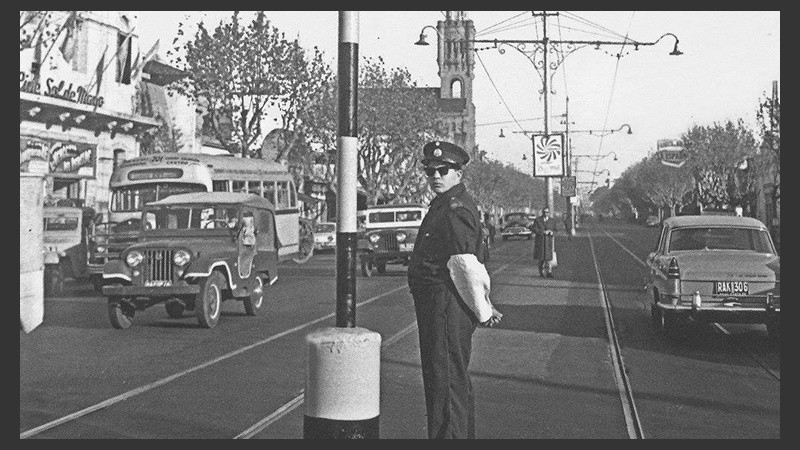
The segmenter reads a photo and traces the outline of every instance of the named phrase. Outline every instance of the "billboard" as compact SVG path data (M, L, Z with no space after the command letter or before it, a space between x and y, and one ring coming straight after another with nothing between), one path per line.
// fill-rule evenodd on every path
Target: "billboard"
M534 134L533 137L534 156L533 161L533 176L546 177L562 177L565 175L564 134Z
M29 160L38 159L47 162L49 174L65 178L95 178L96 144L79 143L48 139L20 137L20 172L26 171Z

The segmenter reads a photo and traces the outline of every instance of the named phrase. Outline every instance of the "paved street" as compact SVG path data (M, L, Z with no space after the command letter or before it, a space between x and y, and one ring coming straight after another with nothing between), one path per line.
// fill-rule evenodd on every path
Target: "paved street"
M559 263L554 279L539 278L532 257L532 240L496 241L486 268L492 276L492 300L504 316L499 328L479 328L474 335L471 368L476 394L478 438L632 438L632 421L638 423L645 438L780 438L780 354L762 325L693 325L685 340L672 341L655 332L650 325L649 296L643 291L646 273L644 260L656 244L658 229L614 221L587 223L572 239L560 234L555 240ZM276 284L268 288L269 303L260 317L246 316L240 302L225 302L219 324L214 329L200 329L192 313L171 320L160 305L137 314L130 330L115 330L109 324L104 299L87 284L70 284L64 297L46 299L44 323L30 334L20 333L20 437L43 438L302 438L306 360L304 336L316 328L335 324L335 254L323 252L303 265L283 264ZM385 438L426 438L425 413L416 324L404 266L389 265L386 274L358 278L356 323L382 335L380 437ZM609 343L617 340L621 347L618 356Z

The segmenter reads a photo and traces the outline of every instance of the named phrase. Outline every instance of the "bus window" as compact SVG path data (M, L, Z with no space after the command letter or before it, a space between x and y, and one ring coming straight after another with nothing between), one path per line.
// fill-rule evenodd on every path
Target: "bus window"
M252 194L261 195L261 182L259 181L249 181L248 184L248 192Z
M231 192L246 192L246 185L244 181L232 181L232 187Z
M263 181L263 197L270 201L274 205L276 204L275 197L275 182L271 181Z
M286 208L290 206L289 189L289 183L285 181L277 182L277 202L275 206L279 209Z
M291 180L289 183L290 207L296 207L297 203L296 194L293 183Z
M227 192L229 189L228 180L214 180L212 189L216 192Z

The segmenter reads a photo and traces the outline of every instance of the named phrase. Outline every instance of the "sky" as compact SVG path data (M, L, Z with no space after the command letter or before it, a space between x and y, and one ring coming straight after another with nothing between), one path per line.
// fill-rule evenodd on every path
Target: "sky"
M629 46L585 46L568 53L556 70L549 70L553 86L548 100L549 132L564 131L563 115L569 98L569 116L573 154L603 156L597 163L594 158L577 157L579 189L594 179L602 183L610 172L612 180L655 149L657 139L678 138L694 125L705 126L741 119L757 134L756 113L760 102L771 94L773 81L780 83L780 11L546 11L559 14L547 18L547 36L552 41L587 40L622 41L625 37L640 42L659 42L635 50ZM508 47L476 43L475 48L485 48L476 53L472 98L476 109L476 144L491 157L532 174L530 138L521 131L542 132L544 111L542 80L533 63L521 51ZM436 33L430 28L425 29L429 46L414 46L423 28L445 18L443 11L360 11L359 16L359 55L383 58L389 67L406 67L419 86L439 86L436 59ZM278 29L308 48L319 46L335 71L338 42L338 11L267 11L267 17ZM143 48L147 49L160 38L160 55L164 61L181 22L193 25L202 20L210 30L231 17L231 11L134 11L139 18L137 29ZM473 20L477 39L542 40L542 17L533 17L532 11L467 11L467 18ZM664 33L676 34L682 56L670 56L675 40ZM242 23L248 23L253 13L242 12ZM623 129L612 134L601 131ZM501 127L506 138L499 138ZM626 134L628 124L633 134Z

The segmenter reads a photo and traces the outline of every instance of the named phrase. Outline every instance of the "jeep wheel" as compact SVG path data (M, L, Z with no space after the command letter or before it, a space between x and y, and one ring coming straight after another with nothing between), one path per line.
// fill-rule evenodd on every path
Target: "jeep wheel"
M243 302L246 314L252 316L254 316L258 314L263 304L264 296L264 285L260 274L256 274L253 282L254 286L249 296L245 298Z
M119 297L113 297L108 299L108 313L112 326L117 329L128 329L131 325L131 323L135 314L135 309L130 305L124 302Z
M185 312L185 307L183 303L179 300L175 299L170 299L165 302L165 308L167 313L169 317L177 319L182 317L184 310Z
M49 297L56 296L60 296L63 294L64 286L63 274L60 266L55 264L50 264L45 266L44 273L44 294Z
M363 276L367 277L371 277L373 273L373 264L371 258L362 258L361 261L361 271Z
M217 323L221 314L222 292L225 283L225 279L221 273L217 271L213 271L201 284L201 290L197 295L195 301L195 314L200 325L205 328L213 328Z
M376 264L377 270L377 272L380 274L384 274L386 270L386 262L379 262Z

